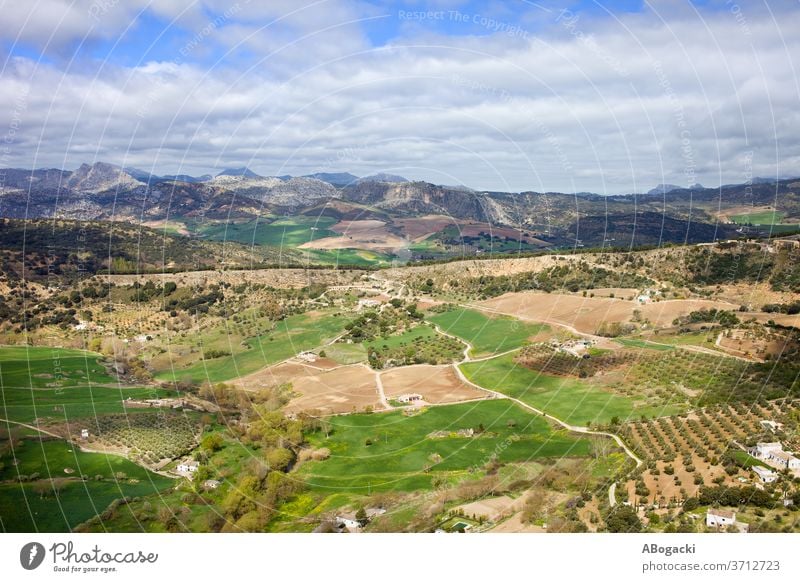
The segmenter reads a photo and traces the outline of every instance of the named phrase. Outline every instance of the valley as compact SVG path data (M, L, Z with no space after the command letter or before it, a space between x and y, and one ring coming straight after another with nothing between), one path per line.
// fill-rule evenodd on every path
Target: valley
M646 531L703 531L693 518L721 488L760 490L759 505L742 507L753 529L796 531L800 523L790 508L778 527L758 514L798 495L797 475L782 471L774 484L762 485L747 451L762 440L779 440L788 451L798 450L798 345L796 247L787 240L730 242L636 251L582 251L513 258L483 258L432 264L363 265L201 270L130 274L61 272L28 279L4 270L0 308L0 425L0 523L5 531L89 531L455 531L612 531L620 520ZM286 239L301 253L314 243L349 236L339 221L306 222L281 218L270 229L249 223L230 231L246 249L258 235L266 248ZM425 227L386 234L384 223L355 224L354 240L390 246ZM187 244L230 244L223 228L185 237Z

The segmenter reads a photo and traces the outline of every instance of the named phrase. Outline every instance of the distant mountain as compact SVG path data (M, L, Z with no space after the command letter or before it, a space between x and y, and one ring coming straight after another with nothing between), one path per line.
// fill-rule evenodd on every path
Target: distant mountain
M492 220L497 217L491 212L489 199L474 192L448 188L424 182L402 182L372 181L362 180L341 190L344 200L371 206L382 209L414 215L445 214L458 218L478 220Z
M647 192L647 195L665 194L677 190L701 190L705 188L698 183L697 183L689 188L672 184L661 184L652 189Z
M665 183L650 192L656 196L630 195L605 196L591 193L525 192L478 192L462 186L444 186L380 173L360 179L350 173L318 173L302 177L260 177L246 168L228 168L215 177L179 175L159 176L102 162L82 165L74 171L51 169L2 169L0 216L11 218L57 218L97 221L147 221L202 217L210 220L249 219L267 214L288 214L319 213L342 220L373 219L389 223L393 220L441 215L458 219L526 229L554 246L571 246L579 240L586 246L617 246L693 242L738 236L720 224L726 223L724 211L743 206L774 206L788 223L800 219L800 182L789 180L767 183L761 180L718 188L679 188Z
M223 170L216 175L217 177L224 176L229 176L249 178L258 178L262 177L253 172L247 167L241 167L237 168L227 168Z
M344 187L357 182L359 177L347 172L337 173L329 173L322 172L303 176L305 178L310 178L320 180L328 183L336 187Z
M160 181L164 179L163 177L150 173L146 171L131 167L125 167L123 171L140 182L147 183Z
M102 162L97 162L91 165L83 164L74 172L70 176L67 182L68 188L85 192L100 192L118 189L129 189L144 184L118 166Z
M191 183L197 183L210 181L214 177L209 174L205 174L201 176L197 177L192 176L185 174L179 174L177 175L166 175L162 176L162 179L168 181L175 181Z
M375 174L360 178L356 181L359 183L368 182L400 183L406 183L410 181L403 177L402 176L384 173L377 173Z

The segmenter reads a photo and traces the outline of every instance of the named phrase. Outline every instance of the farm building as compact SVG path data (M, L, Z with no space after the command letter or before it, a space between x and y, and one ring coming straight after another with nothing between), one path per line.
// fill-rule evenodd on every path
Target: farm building
M383 514L387 511L382 508L367 508L364 512L365 516L364 520L360 521L356 518L356 512L350 512L341 514L336 516L335 521L336 526L340 529L346 529L352 532L360 531L363 526L362 522L366 523L370 521L375 517Z
M192 473L198 470L199 464L198 462L190 459L186 459L179 462L177 466L177 471L181 473Z
M783 469L796 470L800 469L800 459L798 459L791 454L783 450L783 445L779 442L761 442L749 450L750 454L759 459L776 468L783 470Z
M380 301L373 299L360 299L358 302L358 309L360 310L364 308L376 307L382 304Z
M87 429L81 429L81 439L85 440L89 438L89 430Z
M410 393L408 394L404 394L400 395L396 398L399 402L403 403L407 403L416 402L422 400L422 395L414 393Z
M725 528L736 524L736 513L732 511L712 508L707 510L706 519L706 523L707 527Z
M298 353L297 357L303 361L312 363L317 360L317 355L312 352L306 351Z
M764 467L758 466L753 466L752 468L763 484L764 483L771 483L776 481L778 477L776 473Z
M206 490L214 490L216 489L220 486L221 482L215 479L208 479L203 482L203 488Z

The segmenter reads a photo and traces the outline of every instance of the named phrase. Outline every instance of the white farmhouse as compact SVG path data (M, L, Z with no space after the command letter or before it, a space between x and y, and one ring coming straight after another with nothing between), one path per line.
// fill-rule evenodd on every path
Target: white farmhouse
M712 508L707 510L706 519L706 526L709 527L724 528L736 524L736 513L732 511Z
M783 445L779 442L760 442L753 448L749 450L750 454L770 465L781 470L785 469L796 470L800 469L800 459L798 459L791 454L783 450Z
M192 473L196 472L199 466L198 462L190 459L186 459L179 462L177 466L177 471L181 473Z
M778 477L776 473L764 467L758 466L753 466L752 469L760 479L762 483L772 483L776 481Z
M336 524L337 526L346 528L351 531L359 531L362 527L360 522L354 518L356 514L352 513L345 514L336 516Z
M410 393L408 394L404 394L397 396L396 400L401 403L410 403L420 401L422 400L422 395L414 393Z

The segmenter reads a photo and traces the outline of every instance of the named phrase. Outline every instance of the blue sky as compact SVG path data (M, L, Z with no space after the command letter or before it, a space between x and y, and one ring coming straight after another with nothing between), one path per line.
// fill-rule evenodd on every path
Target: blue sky
M263 174L301 174L316 171L391 172L442 183L462 184L481 189L625 192L645 190L660 182L716 184L743 181L750 174L773 176L800 173L797 58L800 5L792 1L671 0L603 2L439 1L285 0L224 2L220 0L39 0L32 3L5 2L2 6L0 97L15 105L0 112L0 131L13 134L0 166L71 167L96 160L137 166L159 173L203 173L229 166L248 165Z

